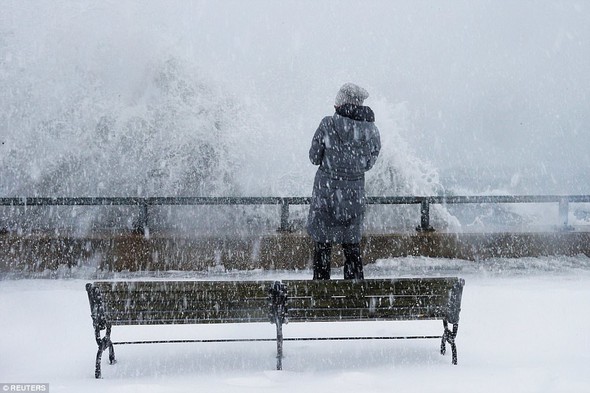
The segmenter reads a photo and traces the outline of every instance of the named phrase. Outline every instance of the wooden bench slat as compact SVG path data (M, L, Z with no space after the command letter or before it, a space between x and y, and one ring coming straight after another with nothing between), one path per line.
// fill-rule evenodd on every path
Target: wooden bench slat
M120 310L106 309L104 314L107 319L111 319L115 318L119 315L133 316L134 315L144 315L150 313L154 315L165 312L176 315L185 315L191 313L197 315L210 315L214 314L219 315L226 315L230 316L235 315L242 315L242 313L248 313L252 315L265 315L268 320L269 318L269 307L249 308L241 308L236 306L231 308L221 308L217 309L213 308L208 309L187 307L189 308L156 308L158 307L151 308L147 307L140 309L131 309L127 310L123 309Z
M268 306L269 302L268 298L233 299L211 298L205 298L198 296L184 295L167 298L163 292L160 296L141 298L127 299L120 297L103 296L103 301L110 309L125 310L132 308L142 309L146 307L168 307L179 308L191 306L206 308L230 308L234 306L244 305L250 307ZM446 305L448 301L448 296L424 295L400 295L396 296L341 297L324 298L304 297L289 297L287 305L289 309L298 308L320 308L332 306L337 307L372 307L383 308L425 304Z
M262 296L266 295L268 289L273 282L271 281L136 281L138 282L130 281L126 282L122 281L106 282L108 281L94 282L94 285L105 292L139 293L160 292L200 292L223 293L235 293L236 295L253 296L259 294Z
M288 318L289 322L297 322L301 320L308 321L312 319L319 319L326 318L333 319L348 320L360 318L365 319L406 319L410 318L429 319L439 319L444 317L446 310L442 307L400 307L389 309L383 309L369 310L366 308L335 308L315 309L311 310L307 309L301 309L289 310Z
M117 300L118 299L151 299L156 300L160 297L175 298L179 298L184 297L204 300L211 299L217 299L221 300L226 299L231 299L268 298L268 291L262 292L247 292L243 291L238 293L227 292L224 294L223 292L201 291L197 290L191 291L160 291L138 292L125 292L123 291L109 292L101 290L105 298Z
M182 313L172 312L151 312L127 314L121 313L112 315L106 314L110 321L114 325L141 324L148 324L152 325L161 324L190 324L213 323L236 323L259 322L269 322L269 318L268 313L253 313L248 310L238 310L230 312L215 312L191 311Z
M105 300L105 310L109 312L129 312L129 310L137 310L137 311L166 309L167 310L200 309L224 309L247 308L263 308L268 311L269 305L268 299L245 299L241 300L235 299L228 300L212 299L207 299L203 300L187 297L168 299L162 297L157 299L138 299L126 300L121 298L116 299Z
M288 289L289 295L299 297L306 296L323 297L340 296L358 293L364 295L389 295L436 294L446 290L451 290L456 283L456 279L446 278L426 278L424 279L400 279L382 280L376 279L358 280L329 280L325 281L301 280L289 280L284 282Z
M177 280L173 281L167 280L122 281L114 280L94 281L93 286L104 286L114 290L122 288L132 288L136 290L147 290L151 288L164 288L187 287L216 288L214 289L234 287L265 287L269 284L273 284L274 280L253 280L251 281L235 280L218 281L214 280L196 280L189 279L185 280Z
M177 313L177 314L190 312L217 313L225 313L229 314L234 313L238 313L242 310L246 310L252 313L266 313L267 316L270 311L268 305L261 303L257 306L255 306L251 303L248 305L238 305L211 307L200 307L197 305L180 305L172 307L165 307L165 305L155 305L152 307L146 304L139 307L126 307L114 308L110 306L105 306L105 315L110 318L119 314L129 315L146 313L150 312L154 313L163 312Z
M242 292L236 294L219 292L194 290L196 291L160 291L138 292L126 292L122 291L110 292L103 292L103 295L111 299L118 299L122 298L129 299L156 299L160 296L173 297L180 297L184 296L189 298L204 299L253 298L268 298L268 291L263 292L256 292L246 293Z
M417 295L400 295L396 296L380 296L358 297L341 297L323 298L305 297L289 298L287 305L290 312L297 308L303 308L310 309L336 307L337 308L345 308L349 307L356 308L360 307L371 308L391 308L400 307L419 306L428 304L431 305L443 306L447 304L448 300L448 296L443 296L427 295L423 296Z

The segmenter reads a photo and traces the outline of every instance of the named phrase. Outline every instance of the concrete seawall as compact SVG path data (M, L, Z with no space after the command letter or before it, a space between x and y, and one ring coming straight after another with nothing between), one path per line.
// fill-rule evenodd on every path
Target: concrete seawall
M153 234L148 237L127 233L105 233L88 235L84 237L42 233L22 235L5 233L0 235L0 272L37 272L57 269L61 266L76 266L93 267L106 271L165 271L170 270L203 271L211 269L301 269L310 267L313 247L311 239L303 233L276 233L257 236L192 238L168 234ZM579 229L571 231L468 233L448 233L444 232L414 233L367 234L362 241L364 263L371 263L383 258L407 256L422 256L471 260L479 260L497 257L532 257L550 255L590 255L590 231ZM342 262L341 250L336 246L333 258L333 266L339 266Z

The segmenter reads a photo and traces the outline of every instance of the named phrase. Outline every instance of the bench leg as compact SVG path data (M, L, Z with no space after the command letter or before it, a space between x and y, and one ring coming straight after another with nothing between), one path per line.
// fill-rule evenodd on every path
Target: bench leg
M441 347L440 351L443 356L446 352L446 345L447 341L450 344L452 353L452 364L457 366L457 351L456 346L455 339L457 335L458 328L458 324L453 324L453 328L452 331L449 329L447 320L443 320L444 332L441 341Z
M98 347L95 364L95 378L101 378L101 366L102 354L108 347L109 353L109 363L113 364L116 362L113 344L110 338L111 329L111 325L107 325L106 329L105 336L101 338L100 335L100 329L96 328L95 331L95 337Z
M278 370L282 370L283 345L283 341L282 324L279 320L276 324L277 336L277 362L276 369Z
M276 336L277 350L277 361L276 370L282 370L283 344L283 336L282 327L283 323L287 323L286 314L287 292L285 285L277 281L269 289L269 303L270 307L269 311L270 321L275 324L277 337Z

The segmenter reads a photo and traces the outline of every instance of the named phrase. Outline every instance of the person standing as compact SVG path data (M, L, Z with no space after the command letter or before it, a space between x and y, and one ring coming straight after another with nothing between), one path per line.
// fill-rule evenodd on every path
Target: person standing
M338 92L335 101L335 114L322 119L312 139L309 155L311 163L319 166L315 176L307 226L307 230L315 243L313 261L313 279L330 279L331 252L333 243L342 244L344 255L344 279L364 279L360 247L365 206L365 173L373 167L379 154L381 146L379 131L375 124L374 114L370 107L362 105L369 95L365 89L353 83L345 83Z

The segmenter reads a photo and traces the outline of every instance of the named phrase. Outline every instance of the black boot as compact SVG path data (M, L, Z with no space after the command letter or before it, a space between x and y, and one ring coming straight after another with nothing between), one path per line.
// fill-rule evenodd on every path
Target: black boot
M331 260L331 249L332 247L330 243L324 243L317 242L315 245L313 267L313 280L330 280Z
M344 279L362 279L364 278L362 261L361 256L360 244L356 243L352 244L342 244L345 259L344 266Z

